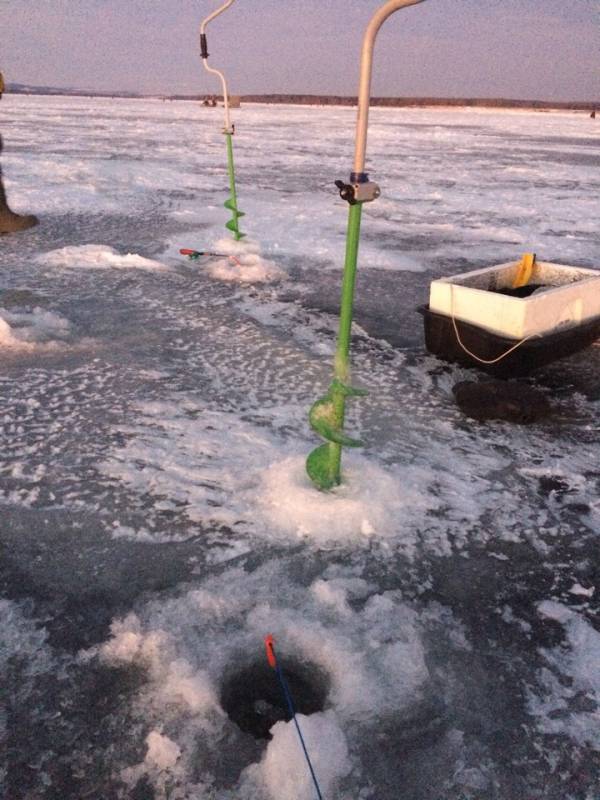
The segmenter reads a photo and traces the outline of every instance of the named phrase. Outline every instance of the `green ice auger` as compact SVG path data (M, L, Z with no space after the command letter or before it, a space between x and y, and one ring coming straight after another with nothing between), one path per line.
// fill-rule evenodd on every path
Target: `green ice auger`
M375 39L382 24L392 13L404 7L417 4L424 0L388 0L373 16L367 28L362 44L354 166L349 182L335 181L341 197L349 203L349 210L344 271L342 286L339 331L334 366L334 377L327 394L312 405L309 414L311 427L327 441L311 452L306 461L307 474L320 490L330 490L341 483L341 459L343 447L358 447L362 445L361 441L347 436L344 432L345 404L348 397L363 396L366 392L351 386L349 356L355 281L360 234L362 204L379 198L380 190L376 183L370 181L365 169L365 161L373 54Z
M200 45L202 62L207 71L218 76L221 81L224 101L225 117L225 123L223 131L226 137L229 182L230 186L230 196L223 205L232 212L232 218L226 223L226 227L232 232L233 237L237 242L246 235L240 232L238 220L245 214L238 209L232 139L235 132L235 126L231 123L229 105L229 97L226 79L222 72L209 66L207 60L209 55L207 45L206 28L207 24L233 4L234 0L228 0L223 5L202 21L200 28Z

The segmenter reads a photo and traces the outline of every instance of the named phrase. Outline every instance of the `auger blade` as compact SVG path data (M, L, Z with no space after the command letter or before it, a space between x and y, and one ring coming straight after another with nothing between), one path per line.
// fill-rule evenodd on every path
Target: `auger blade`
M225 226L230 231L234 234L234 238L238 241L247 235L238 230L237 220L233 219L227 222Z
M334 377L329 391L330 395L332 391L338 390L347 397L363 397L368 396L369 392L365 388L353 387Z
M233 212L237 217L241 217L245 216L245 213L238 210L235 201L230 197L228 200L223 203L224 207Z
M324 491L330 490L339 484L335 472L335 468L332 469L330 454L330 445L326 443L313 450L309 455L306 461L306 470L309 477L318 488Z
M309 420L311 427L325 439L329 441L343 446L354 447L359 447L363 446L362 441L350 437L346 435L336 422L336 418L333 400L330 395L326 395L325 397L315 402L309 412Z

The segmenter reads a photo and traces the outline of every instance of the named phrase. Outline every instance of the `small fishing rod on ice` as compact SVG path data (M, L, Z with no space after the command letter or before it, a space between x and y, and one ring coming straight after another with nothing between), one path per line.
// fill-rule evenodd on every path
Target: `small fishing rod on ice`
M241 266L239 259L233 255L220 253L209 251L201 251L188 248L180 248L179 253L182 255L188 256L190 260L196 260L201 257L207 257L224 258L228 259L238 266Z
M284 676L283 672L277 660L275 653L273 636L270 634L265 637L265 644L267 659L270 667L275 670L282 689L283 693L291 718L294 722L301 745L311 776L316 792L318 800L323 800L322 794L319 785L296 715L295 709L289 688Z

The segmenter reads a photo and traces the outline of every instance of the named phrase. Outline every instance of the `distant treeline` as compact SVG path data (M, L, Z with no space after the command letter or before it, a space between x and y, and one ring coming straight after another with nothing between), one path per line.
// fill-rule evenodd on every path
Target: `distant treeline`
M372 97L370 105L386 107L428 107L435 106L532 109L558 109L587 111L600 108L600 101L576 102L528 100L519 100L500 98L445 98L423 97ZM185 95L181 94L167 95L144 95L128 92L106 92L31 86L19 84L9 84L6 91L19 94L95 97L111 97L133 99L148 99L179 100L197 102L203 101L208 95ZM240 98L243 103L255 103L336 106L357 106L357 97L332 95L292 94L266 94L264 95L244 95ZM217 97L221 102L223 97Z
M437 106L503 108L548 109L589 110L600 107L600 100L596 102L570 102L527 100L517 100L501 98L443 98L421 97L371 97L371 105L387 107L412 107ZM271 95L246 95L241 97L242 102L253 103L260 103L316 105L357 106L357 97L326 95L291 95L273 94Z

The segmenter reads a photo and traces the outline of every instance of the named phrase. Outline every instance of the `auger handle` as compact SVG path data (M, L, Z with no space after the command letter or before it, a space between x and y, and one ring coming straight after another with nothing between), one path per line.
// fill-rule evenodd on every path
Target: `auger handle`
M357 182L362 182L359 176L363 176L365 171L365 165L367 134L370 100L372 69L374 45L377 34L382 25L389 16L399 9L420 3L425 0L389 0L373 16L366 30L363 40L361 55L358 104L358 110L354 164L353 172L357 178Z
M224 100L225 118L225 132L233 135L233 130L230 119L229 102L227 83L225 77L222 72L209 66L207 60L209 55L208 50L206 34L206 25L232 5L235 0L226 0L226 2L203 20L200 26L200 45L201 57L204 67L209 73L216 74L221 81Z

